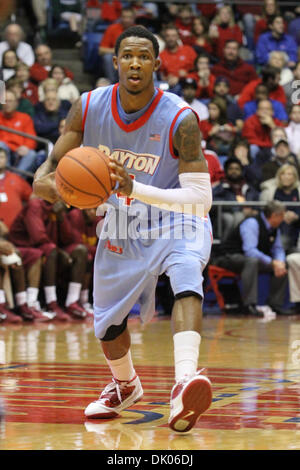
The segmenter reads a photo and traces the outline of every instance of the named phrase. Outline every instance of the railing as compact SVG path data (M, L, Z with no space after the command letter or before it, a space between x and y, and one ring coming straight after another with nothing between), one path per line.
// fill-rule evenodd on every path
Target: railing
M51 141L47 139L36 136L13 129L6 126L0 125L0 130L2 130L24 137L31 139L44 145L45 145L46 151L46 155L48 156L50 148L53 145ZM11 171L15 172L27 177L33 177L33 173L13 167L9 166L7 168Z
M222 237L222 217L223 207L237 207L242 208L244 207L261 208L265 207L268 203L268 201L246 201L242 202L232 201L213 201L213 207L217 207L217 226L215 244L218 244ZM289 202L289 201L282 202L284 206L293 207L300 207L300 202Z

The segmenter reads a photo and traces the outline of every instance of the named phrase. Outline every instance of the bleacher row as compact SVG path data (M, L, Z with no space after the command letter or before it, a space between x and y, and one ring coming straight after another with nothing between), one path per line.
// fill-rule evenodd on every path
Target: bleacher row
M219 212L213 207L211 214L214 230L221 245L232 228L248 217L259 213L254 201L282 200L288 209L281 230L284 249L287 253L298 250L300 206L287 204L300 202L299 182L300 168L300 99L298 91L300 82L300 7L273 0L265 0L259 5L249 5L241 0L235 5L222 2L187 3L128 1L53 1L40 0L31 2L31 9L25 11L20 1L3 23L2 41L0 45L1 71L6 87L5 101L0 112L0 204L1 234L5 256L16 253L23 262L16 270L22 271L25 281L19 282L16 272L11 273L17 317L8 313L4 291L0 287L0 304L3 320L51 321L55 319L87 318L90 313L91 270L92 266L90 249L96 242L89 230L96 220L95 214L85 213L80 223L81 230L73 240L68 227L70 217L80 217L77 210L70 211L63 207L52 207L32 197L30 185L33 173L43 162L63 129L65 118L73 102L86 90L71 70L55 63L54 50L60 47L77 49L84 72L89 74L95 86L105 86L118 80L111 64L115 42L120 32L134 24L142 25L154 33L159 43L161 66L155 77L155 86L181 96L199 115L204 151L212 181L214 200L234 202ZM64 289L58 289L57 270L62 256L68 271L68 282ZM36 214L41 224L39 239L29 229L30 214ZM21 14L27 14L29 23L35 25L24 38ZM164 295L159 294L158 301L163 311L171 312L172 296L164 296L170 300L162 307ZM83 263L86 279L79 276L75 263ZM165 295L169 288L167 279L163 278L160 284ZM66 232L57 236L63 222ZM249 201L249 207L236 204ZM218 297L219 305L223 307L224 302ZM21 244L26 237L29 245ZM37 250L33 255L27 250Z

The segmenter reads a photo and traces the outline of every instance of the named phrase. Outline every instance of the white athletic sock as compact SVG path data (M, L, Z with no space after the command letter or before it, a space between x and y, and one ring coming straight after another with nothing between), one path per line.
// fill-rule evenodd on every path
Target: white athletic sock
M85 305L83 304L88 303L89 299L89 289L83 289L82 291L81 289L80 297L80 301L82 305Z
M56 286L45 286L44 288L46 303L46 304L50 305L49 304L54 301L55 302L57 301L56 290Z
M173 336L174 346L175 377L176 382L182 379L185 375L192 376L196 374L198 362L199 350L201 339L200 334L195 331L185 331L177 333Z
M34 287L28 287L27 290L27 303L30 307L34 306L36 302L38 297L39 289Z
M15 297L17 306L19 306L23 305L27 303L27 298L26 291L22 291L24 292L20 292L16 293Z
M0 304L2 304L6 303L5 293L4 290L0 289Z
M129 350L126 355L119 359L115 360L108 360L106 357L106 360L111 370L113 377L121 381L129 381L134 378L136 374L132 361L131 354L130 350Z
M81 287L81 283L70 282L68 286L68 290L67 297L65 303L66 307L78 301L80 296Z

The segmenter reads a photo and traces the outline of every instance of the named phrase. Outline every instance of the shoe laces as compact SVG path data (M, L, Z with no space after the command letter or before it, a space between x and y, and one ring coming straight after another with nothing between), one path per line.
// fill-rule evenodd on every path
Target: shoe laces
M123 389L125 389L128 383L128 381L119 381L113 377L112 382L105 387L99 398L100 399L102 399L108 397L112 392L116 392L119 402L122 403L123 401L122 396L121 394Z

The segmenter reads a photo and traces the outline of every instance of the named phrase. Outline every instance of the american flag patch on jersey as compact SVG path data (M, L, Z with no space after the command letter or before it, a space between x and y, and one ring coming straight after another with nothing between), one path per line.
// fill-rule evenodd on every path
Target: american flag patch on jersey
M150 140L151 140L155 141L160 142L160 135L158 134L150 134Z

